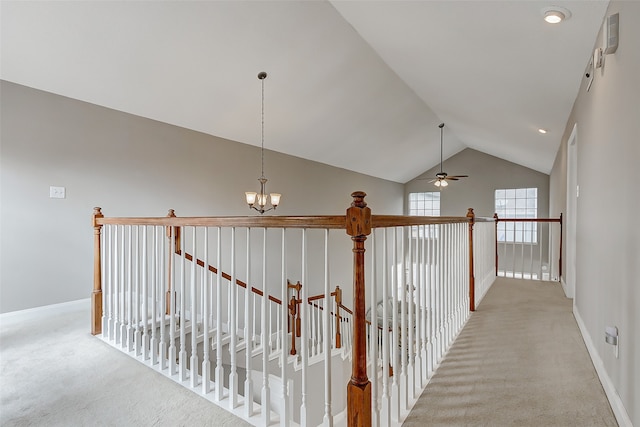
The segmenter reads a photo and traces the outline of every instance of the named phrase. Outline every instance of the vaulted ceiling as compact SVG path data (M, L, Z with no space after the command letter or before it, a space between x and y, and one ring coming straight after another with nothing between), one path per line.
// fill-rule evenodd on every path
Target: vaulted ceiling
M252 145L260 146L260 70L269 73L265 85L265 148L402 183L437 165L440 159L439 122L445 122L444 158L469 147L549 174L566 124L605 14L608 0L399 1L13 1L1 0L1 79ZM571 11L571 18L556 26L542 20L544 6L559 5ZM549 131L543 136L538 127Z

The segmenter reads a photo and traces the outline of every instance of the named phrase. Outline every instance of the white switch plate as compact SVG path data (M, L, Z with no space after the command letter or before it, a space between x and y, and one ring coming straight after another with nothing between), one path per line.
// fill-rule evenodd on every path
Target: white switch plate
M66 192L65 187L62 187L50 186L50 198L54 198L63 199L66 197Z

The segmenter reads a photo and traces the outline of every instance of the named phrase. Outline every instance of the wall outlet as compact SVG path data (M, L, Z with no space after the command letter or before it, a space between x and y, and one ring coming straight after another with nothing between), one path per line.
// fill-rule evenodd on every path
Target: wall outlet
M50 198L64 199L66 196L66 191L65 187L62 187L50 186Z

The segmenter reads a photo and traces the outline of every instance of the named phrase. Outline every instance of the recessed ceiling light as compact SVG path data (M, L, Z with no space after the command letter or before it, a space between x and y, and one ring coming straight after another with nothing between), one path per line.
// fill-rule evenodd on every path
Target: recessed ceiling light
M545 21L552 24L556 24L561 22L571 17L571 12L567 9L562 7L556 6L550 6L542 9L542 14Z
M538 132L542 134L546 134L547 132L547 130L541 128L537 130L539 131Z

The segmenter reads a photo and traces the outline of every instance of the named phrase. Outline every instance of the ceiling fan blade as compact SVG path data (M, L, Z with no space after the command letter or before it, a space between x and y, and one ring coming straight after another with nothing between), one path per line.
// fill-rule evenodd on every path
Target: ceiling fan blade
M467 175L457 175L455 176L448 176L447 179L455 178L456 179L461 178L465 178L469 176Z
M443 179L450 180L458 180L458 178L453 176L449 176Z

